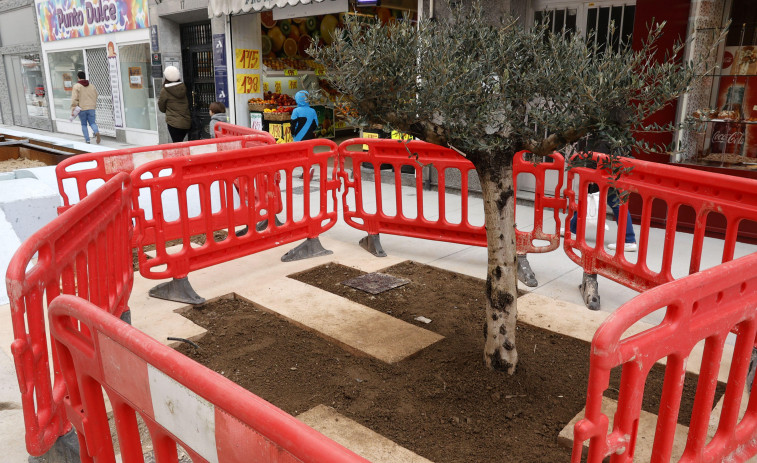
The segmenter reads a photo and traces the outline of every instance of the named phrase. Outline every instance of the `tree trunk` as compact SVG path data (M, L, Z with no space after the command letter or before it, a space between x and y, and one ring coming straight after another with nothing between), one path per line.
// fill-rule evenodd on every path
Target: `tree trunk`
M514 374L518 359L515 341L517 313L517 267L514 210L513 172L510 163L492 163L479 171L479 176L483 195L488 248L488 263L486 289L486 322L484 328L485 339L484 358L487 367Z

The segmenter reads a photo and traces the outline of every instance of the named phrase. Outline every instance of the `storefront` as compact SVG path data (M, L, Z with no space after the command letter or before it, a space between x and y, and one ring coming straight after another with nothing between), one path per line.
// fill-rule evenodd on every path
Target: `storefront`
M36 27L29 27L36 23L33 0L20 0L13 2L0 2L0 121L5 124L34 128L51 131L51 124L45 80L45 70L41 60L41 49L39 36Z
M119 141L143 145L158 143L155 94L151 72L150 35L147 0L37 0L36 7L50 98L51 113L57 131L81 135L81 125L77 118L72 121L70 105L73 86L77 81L78 72L83 71L92 85L98 90L96 121L103 135L116 137Z
M324 0L319 2L263 1L228 0L210 2L210 15L230 17L230 57L233 62L230 84L234 101L236 123L267 130L282 142L292 140L289 114L294 106L293 97L298 91L319 88L325 100L313 103L320 121L316 137L333 138L338 130L352 130L345 123L346 115L335 111L332 103L337 95L320 78L324 73L307 54L306 50L314 42L329 46L334 31L342 24L346 15L358 15L369 20L389 21L409 14L411 19L416 19L418 2L414 0L405 1L401 0L382 1L380 6L360 6L349 0Z
M719 66L698 90L698 99L690 99L687 109L687 114L692 114L699 122L686 139L686 149L678 161L686 164L730 171L734 175L757 177L757 8L752 0L732 0L721 2L712 14L711 23L717 31L730 21L731 25L724 44L719 48L717 59Z

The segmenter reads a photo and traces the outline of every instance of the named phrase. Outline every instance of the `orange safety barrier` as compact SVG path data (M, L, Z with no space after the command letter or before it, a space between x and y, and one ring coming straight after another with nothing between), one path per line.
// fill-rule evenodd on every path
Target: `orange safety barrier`
M8 268L6 280L10 302L14 339L11 347L20 388L26 432L26 446L30 455L39 456L45 453L59 437L70 430L70 424L66 419L62 405L65 389L54 346L52 350L52 370L49 363L48 344L45 322L45 307L61 294L74 294L91 301L103 311L120 317L128 314L128 301L133 281L133 263L129 244L133 225L130 217L131 201L131 187L128 175L121 173L73 207L64 215L59 216L34 234L23 243L12 258Z
M216 122L214 129L215 138L230 137L249 135L254 135L264 137L269 137L273 139L273 144L275 144L275 139L267 132L228 123L220 122Z
M144 462L137 415L145 422L153 445L155 462L178 462L177 445L181 445L194 463L208 462L363 463L369 462L326 437L295 418L222 376L164 345L77 297L63 296L54 301L50 309L50 324L68 389L66 413L78 432L82 462L116 461L103 392L105 390L112 406L122 461L126 463ZM92 336L83 336L77 324L85 326Z
M596 291L596 274L601 275L637 291L644 291L674 279L671 270L675 245L677 220L680 209L687 206L694 210L697 217L693 234L693 241L689 263L689 275L700 270L703 244L708 213L722 214L728 222L723 247L722 262L732 261L740 223L744 220L757 221L757 196L746 192L757 191L757 184L754 180L627 158L622 158L622 167L631 169L612 184L607 172L599 168L577 167L569 170L565 195L568 199L568 219L577 211L576 234L570 234L569 219L565 223L564 249L567 255L584 269L584 299L591 308L599 308L599 297L592 294ZM617 221L616 251L607 252L604 247L607 196L611 187L638 195L630 200L643 202L640 229L637 237L638 255L636 262L628 261L623 251L628 213L628 202L620 205ZM654 241L664 243L662 262L658 271L650 270L647 259L653 202L664 202L668 212L664 239ZM586 241L586 221L587 189L589 183L598 184L600 191L596 244ZM578 182L578 201L572 186ZM605 156L597 154L594 159L600 161ZM587 278L593 279L587 288Z
M692 350L700 342L704 346L697 386L686 443L679 462L742 462L757 454L757 388L751 390L745 415L740 420L739 413L757 330L757 253L747 256L648 290L616 310L598 329L592 342L585 418L575 424L572 463L581 461L583 443L589 439L588 463L598 463L608 456L611 463L633 462L642 403L647 376L653 364L666 358L666 368L652 450L652 462L669 462L673 456L673 448L687 363L691 363ZM720 366L724 356L724 345L730 332L736 333L736 337L722 409L713 438L708 434ZM608 389L611 369L622 366L618 403L611 432L608 418L601 410L603 392ZM625 333L629 328L646 316L660 309L667 310L661 323L635 334Z
M378 240L378 233L385 233L485 247L487 244L485 226L471 224L470 213L469 173L475 170L473 164L455 151L444 147L419 141L400 143L396 140L352 139L342 143L339 148L340 173L345 186L342 203L344 220L351 226L367 232L369 236L360 241L362 246L380 257L386 255ZM549 252L558 248L560 243L559 229L560 223L559 211L565 208L565 201L561 196L564 159L558 152L550 155L547 161L536 164L524 157L528 153L518 152L513 159L513 170L517 191L517 175L523 173L534 175L536 183L533 230L516 230L516 244L519 257L519 278L531 287L537 284L529 267L523 274L521 266L528 265L524 254ZM416 172L430 163L438 173L438 188L435 201L424 193L424 172L414 174L413 185L415 192L414 217L409 216L403 200L401 171L404 166L411 166ZM446 181L449 169L459 172L461 201L460 219L452 218L447 208ZM357 166L372 165L373 171L370 180L374 181L375 207L368 208L363 193L363 174ZM381 164L391 164L394 190L390 198L382 189L380 168ZM544 231L544 213L545 208L552 208L556 227L554 232ZM553 192L546 191L545 180L548 172L556 173L557 183ZM434 202L428 210L435 218L426 216L426 208L429 198ZM348 162L352 168L352 176L348 174ZM368 151L361 150L364 145ZM547 243L538 243L541 239Z
M302 142L231 151L203 156L166 159L141 166L132 173L134 205L141 192L148 192L152 214L148 216L143 208L135 211L137 221L135 231L139 252L139 268L142 276L154 279L168 278L183 279L189 272L305 238L314 240L337 222L336 191L340 185L334 170L328 177L329 164L336 165L337 146L329 140L312 140ZM259 189L253 185L275 177L280 174L286 179L286 191L281 204L274 193L270 191L256 202L248 192ZM179 203L178 218L168 217L164 214L164 193L174 191ZM304 186L302 198L295 201L292 181L295 169L303 168ZM255 225L272 216L268 211L283 210L285 208L285 220L281 225L270 219L264 228ZM187 206L191 191L199 192L200 210L190 212ZM310 176L313 165L320 169L319 193L315 195ZM144 243L156 243L156 255L148 260L142 248ZM200 245L191 242L190 237L201 234L206 236L205 243ZM169 250L170 241L181 239L180 250ZM220 204L212 204L211 199L215 191L220 199ZM239 185L240 198L235 198L235 185ZM243 234L236 230L240 226L248 227ZM222 239L214 232L226 232ZM293 214L300 211L303 217L298 218ZM314 207L311 200L320 203Z
M73 204L85 197L119 172L129 173L138 166L157 159L165 159L233 150L242 148L274 144L276 139L263 132L251 135L186 142L82 154L70 157L57 165L56 170L59 192L63 199L63 205L58 210L59 214L66 210Z

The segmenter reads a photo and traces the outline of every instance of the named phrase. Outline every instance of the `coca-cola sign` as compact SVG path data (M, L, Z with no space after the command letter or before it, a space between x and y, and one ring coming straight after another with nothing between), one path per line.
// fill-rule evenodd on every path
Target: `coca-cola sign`
M729 145L739 146L743 144L745 139L745 135L744 131L740 130L729 133L727 131L717 130L713 132L712 139L712 143L725 143Z

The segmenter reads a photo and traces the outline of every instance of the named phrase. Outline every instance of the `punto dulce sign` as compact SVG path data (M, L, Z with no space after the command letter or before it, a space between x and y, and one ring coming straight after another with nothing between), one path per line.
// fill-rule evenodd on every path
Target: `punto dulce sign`
M147 0L37 0L36 5L39 26L42 40L46 42L130 30L140 29L149 27Z

